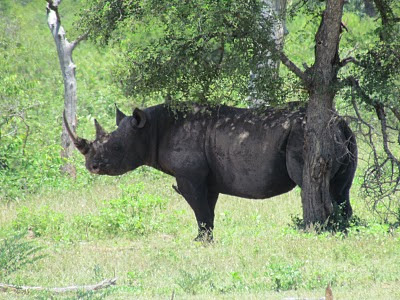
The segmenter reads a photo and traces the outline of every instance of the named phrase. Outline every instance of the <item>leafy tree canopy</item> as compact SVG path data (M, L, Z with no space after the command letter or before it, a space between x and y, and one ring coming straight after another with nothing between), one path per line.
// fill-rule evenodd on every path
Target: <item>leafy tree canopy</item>
M251 70L256 70L260 63L270 59L276 60L275 54L266 51L275 45L270 33L275 18L261 12L267 9L261 1L252 0L248 1L231 0L219 1L200 0L196 1L161 1L155 0L145 1L99 0L97 1L88 1L88 9L82 13L79 27L84 31L88 31L91 38L100 44L118 44L119 67L115 68L116 76L128 95L154 95L161 94L176 99L203 101L212 100L219 102L239 102L248 95L249 75ZM271 76L275 71L268 68L258 68L257 73L256 89L263 99L276 99L283 95L278 92L281 83L276 76Z

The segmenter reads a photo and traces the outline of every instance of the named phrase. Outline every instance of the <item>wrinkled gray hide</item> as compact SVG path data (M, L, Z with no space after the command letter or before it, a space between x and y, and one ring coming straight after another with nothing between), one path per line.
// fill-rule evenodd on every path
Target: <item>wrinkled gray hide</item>
M89 171L96 174L117 175L123 174L142 165L151 166L175 177L177 182L177 191L184 197L195 213L199 229L199 238L212 238L211 234L214 226L214 211L219 193L248 198L259 199L272 197L289 191L297 185L301 187L302 183L303 153L303 130L305 114L305 108L294 111L287 109L268 109L262 112L223 106L210 108L194 105L190 106L183 112L173 112L165 105L159 105L142 110L135 109L132 116L126 116L117 109L117 120L118 129L108 135L96 121L96 140L91 143L72 135L76 145L86 158L86 166ZM332 123L334 133L332 138L335 142L336 156L333 161L332 177L330 183L330 192L333 202L344 205L346 217L350 217L352 212L349 200L349 193L356 167L357 150L355 138L348 126L342 119L338 118Z

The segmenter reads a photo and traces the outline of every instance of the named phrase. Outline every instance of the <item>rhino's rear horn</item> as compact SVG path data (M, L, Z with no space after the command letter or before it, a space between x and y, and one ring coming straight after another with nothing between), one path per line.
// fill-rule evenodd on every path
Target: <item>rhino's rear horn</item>
M73 142L76 148L84 155L88 153L90 149L90 147L88 141L85 139L80 138L71 130L66 117L66 113L64 109L63 115L63 119L64 125L66 129L68 134Z
M96 132L96 139L101 139L103 137L107 135L106 131L103 129L96 119L94 119L94 121Z
M118 109L117 105L115 103L116 113L116 125L119 126L119 125L122 120L123 119L127 116L126 115Z

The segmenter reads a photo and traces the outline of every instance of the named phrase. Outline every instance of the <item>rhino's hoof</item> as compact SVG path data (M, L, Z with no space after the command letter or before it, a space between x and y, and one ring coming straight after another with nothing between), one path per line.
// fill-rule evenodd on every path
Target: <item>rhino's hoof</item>
M215 240L213 240L213 235L209 233L199 233L195 239L194 240L194 241L199 242L211 243Z

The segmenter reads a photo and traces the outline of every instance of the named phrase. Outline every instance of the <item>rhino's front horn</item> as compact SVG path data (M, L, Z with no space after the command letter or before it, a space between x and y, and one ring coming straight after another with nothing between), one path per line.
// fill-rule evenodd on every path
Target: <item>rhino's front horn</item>
M63 118L65 129L66 127L67 132L74 144L77 149L84 155L88 153L90 149L88 141L85 139L80 138L71 130L67 120L65 110L64 110L63 114Z

